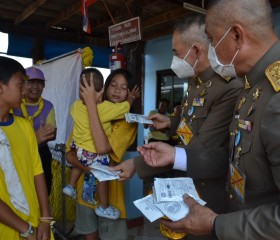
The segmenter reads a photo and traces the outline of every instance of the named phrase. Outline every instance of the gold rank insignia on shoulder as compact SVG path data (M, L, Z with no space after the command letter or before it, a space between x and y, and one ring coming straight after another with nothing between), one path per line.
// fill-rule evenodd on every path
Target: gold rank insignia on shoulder
M272 85L275 91L278 92L279 92L280 88L280 61L278 61L273 63L267 67L265 73L268 79Z

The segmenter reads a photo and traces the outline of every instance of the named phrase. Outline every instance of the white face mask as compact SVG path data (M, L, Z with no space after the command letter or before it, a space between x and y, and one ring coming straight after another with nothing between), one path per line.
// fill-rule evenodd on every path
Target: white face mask
M216 45L215 47L211 46L211 44L209 44L208 54L208 58L211 66L216 73L223 77L237 77L237 76L233 63L239 51L240 50L237 50L230 64L222 64L219 60L215 50L231 29L230 27L221 39Z
M178 77L179 78L187 78L195 76L195 72L194 69L198 61L198 58L196 61L193 67L186 61L185 60L188 55L190 52L192 48L192 46L186 54L184 58L182 59L176 56L173 56L172 65L171 63L171 68L175 73Z

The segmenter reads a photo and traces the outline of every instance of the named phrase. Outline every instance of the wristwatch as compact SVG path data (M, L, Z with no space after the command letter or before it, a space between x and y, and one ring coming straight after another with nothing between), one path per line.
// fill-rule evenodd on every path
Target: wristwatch
M35 228L30 224L32 223L28 222L29 226L27 231L24 233L20 233L20 236L25 239L29 237L30 236L34 235L36 233Z

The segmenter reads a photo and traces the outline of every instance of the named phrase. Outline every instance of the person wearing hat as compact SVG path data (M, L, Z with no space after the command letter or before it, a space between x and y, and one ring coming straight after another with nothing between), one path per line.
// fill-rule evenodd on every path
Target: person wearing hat
M38 142L40 156L41 158L48 190L48 194L50 194L52 177L51 168L52 155L47 144L48 140L49 141L55 140L56 136L56 128L55 113L53 105L51 102L41 97L45 84L46 80L42 71L35 67L30 67L26 69L27 79L26 79L23 90L23 97L21 107L17 109L14 109L14 114L25 118L30 121L33 126L36 133L36 137Z

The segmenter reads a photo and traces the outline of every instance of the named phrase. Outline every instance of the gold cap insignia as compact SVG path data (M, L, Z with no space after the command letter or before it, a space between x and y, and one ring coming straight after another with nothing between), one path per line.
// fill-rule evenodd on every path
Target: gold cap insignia
M268 79L272 85L275 91L278 92L279 92L280 88L280 61L277 61L267 67L265 73Z

